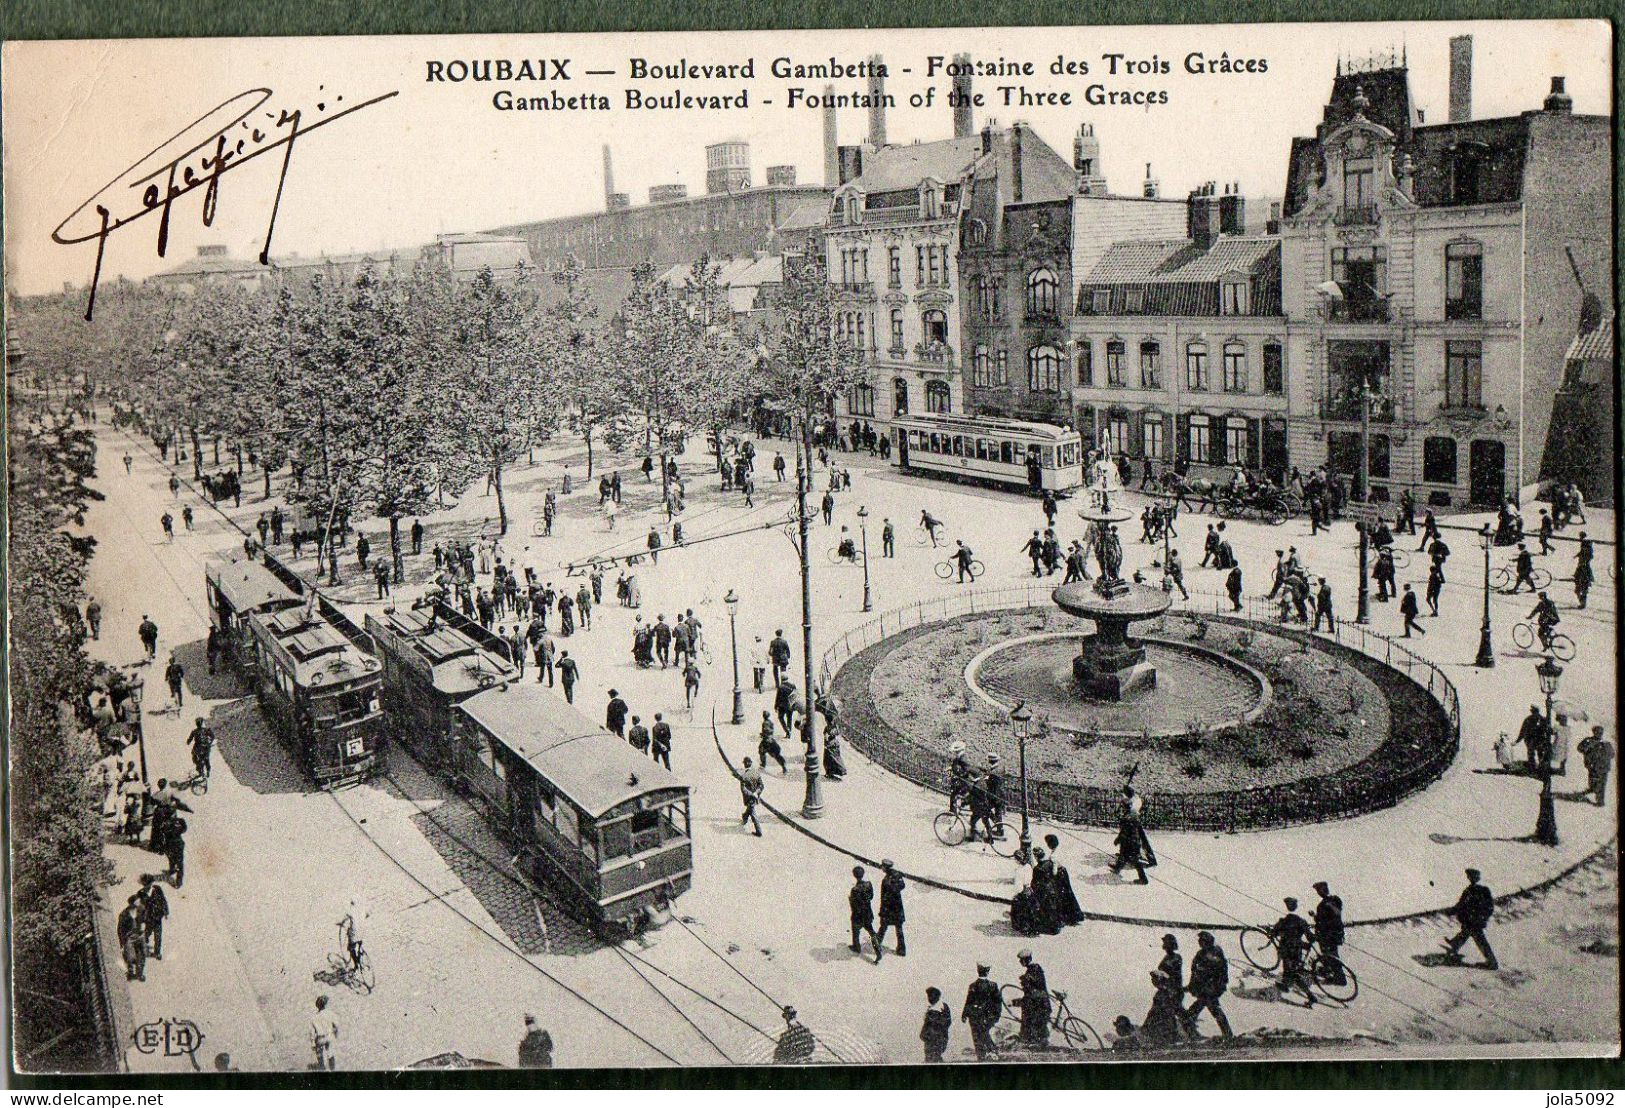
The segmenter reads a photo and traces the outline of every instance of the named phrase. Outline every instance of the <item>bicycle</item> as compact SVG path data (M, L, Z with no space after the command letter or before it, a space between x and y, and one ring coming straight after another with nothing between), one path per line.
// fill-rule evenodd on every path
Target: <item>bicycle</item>
M188 790L194 795L206 795L209 787L209 775L195 771L193 776L184 780L173 782L175 788Z
M354 991L363 994L370 994L375 986L375 978L370 958L362 944L357 943L357 959L353 963L347 951L343 953L329 953L328 958L330 976L335 983L342 983Z
M841 553L838 547L832 547L827 550L826 555L830 563L837 566L848 565L855 567L861 565L861 554L855 552L850 556Z
M1396 570L1404 570L1409 568L1412 559L1410 553L1394 545L1374 549L1375 554L1380 555L1383 549L1390 552Z
M955 558L949 558L937 563L935 568L936 576L940 579L946 581L954 578L959 570L959 564ZM985 565L978 559L972 558L969 567L969 576L974 579L982 576L985 572Z
M1103 1039L1088 1022L1070 1012L1066 1002L1067 992L1057 990L1049 992L1053 1001L1050 1027L1054 1030L1059 1031L1069 1047L1082 1050L1105 1050ZM1007 984L1001 987L1001 997L1005 1013L1011 1018L1019 1022L1022 1018L1021 1002L1025 994L1020 985Z
M920 547L940 545L940 539L922 523L915 526L915 544Z
M1569 662L1575 657L1576 646L1571 637L1561 632L1554 631L1551 635L1549 642L1542 643L1537 625L1526 621L1514 625L1512 632L1513 641L1518 648L1526 652L1535 652L1548 651L1560 661Z
M964 843L970 834L970 816L965 812L953 808L938 814L933 821L933 829L939 841L946 846L958 846ZM994 836L992 840L978 839L973 841L986 841L995 853L1002 857L1012 857L1019 848L1019 843L1008 835L1003 820L994 822Z
M1502 566L1493 571L1490 579L1492 587L1504 592L1511 592L1514 586L1518 584L1515 566ZM1536 591L1544 590L1552 584L1552 574L1543 568L1534 567L1530 575L1530 579Z
M1345 1005L1351 1003L1359 993L1356 973L1341 959L1322 953L1317 946L1311 945L1303 963L1303 972L1308 981L1305 991L1313 999L1312 989L1331 1001ZM1240 946L1247 961L1264 973L1272 973L1280 967L1281 957L1274 937L1268 928L1246 927L1240 933Z

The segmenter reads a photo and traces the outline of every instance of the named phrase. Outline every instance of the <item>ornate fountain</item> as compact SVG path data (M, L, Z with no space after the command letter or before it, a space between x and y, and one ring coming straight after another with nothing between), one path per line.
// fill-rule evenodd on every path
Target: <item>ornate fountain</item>
M1079 654L1073 661L1073 675L1086 698L1118 702L1156 686L1157 669L1147 660L1145 647L1128 636L1130 624L1158 617L1170 607L1171 599L1164 590L1125 580L1121 575L1123 551L1116 525L1130 519L1133 513L1121 505L1122 487L1105 445L1092 467L1091 479L1084 491L1086 502L1078 515L1089 524L1088 545L1100 570L1095 580L1059 586L1051 595L1054 603L1069 614L1094 621L1096 633L1083 637Z

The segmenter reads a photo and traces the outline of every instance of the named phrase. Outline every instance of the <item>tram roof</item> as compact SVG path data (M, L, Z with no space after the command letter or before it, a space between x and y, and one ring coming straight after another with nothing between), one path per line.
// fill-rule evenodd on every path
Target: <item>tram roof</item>
M556 696L533 684L523 684L488 690L465 701L461 706L480 726L526 761L552 786L595 819L628 800L645 793L674 789L686 790L688 786L675 775L610 732L598 727Z
M209 563L206 569L206 576L218 589L233 609L239 612L250 611L281 602L286 605L298 604L300 598L287 584L258 562L245 559L226 559Z
M268 647L297 684L312 688L322 685L346 682L378 671L379 662L359 648L330 623L301 603L278 611L254 615L253 621L266 627Z
M367 620L401 637L429 669L434 688L441 693L454 696L490 687L493 682L517 677L517 670L510 662L478 644L471 638L443 620L435 620L431 626L431 614L415 609L392 609L378 615L368 614Z
M1058 425L992 417L932 414L898 416L895 421L899 425L916 424L920 426L995 434L1003 433L1055 440L1080 436L1077 431Z

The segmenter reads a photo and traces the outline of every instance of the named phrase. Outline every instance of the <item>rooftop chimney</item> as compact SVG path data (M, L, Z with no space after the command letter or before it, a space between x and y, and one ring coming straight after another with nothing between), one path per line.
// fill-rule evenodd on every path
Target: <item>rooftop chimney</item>
M870 58L870 73L868 81L868 94L870 98L868 142L878 149L887 145L884 91L884 77L885 69L882 57L877 54Z
M1448 121L1452 123L1465 122L1471 119L1471 98L1473 41L1471 34L1452 37L1449 41L1449 98Z
M1026 126L1022 121L1015 121L1010 130L1012 177L1012 198L1014 203L1020 203L1023 199L1023 132Z
M1551 90L1544 102L1544 111L1567 114L1572 112L1572 100L1565 92L1565 76L1552 76L1551 81Z
M614 210L616 206L614 199L615 195L610 147L607 143L602 146L604 189L606 210Z
M824 182L826 186L832 188L840 184L840 167L838 146L836 110L834 106L834 85L826 85L824 91L823 127L824 135Z
M1239 235L1245 233L1245 201L1238 181L1226 186L1225 193L1219 199L1219 234Z
M1146 170L1142 194L1145 199L1157 199L1160 195L1160 183L1152 176L1152 163L1146 163Z
M1208 182L1189 193L1187 199L1187 235L1197 247L1205 251L1211 248L1220 233L1221 221L1221 206L1214 182Z
M993 146L993 132L992 121L990 120L984 126L981 131L981 153L985 155L992 152Z
M968 53L955 55L954 61L956 66L955 75L952 80L954 138L968 138L974 134L972 99L971 58Z
M1270 202L1268 219L1266 223L1266 235L1280 235L1282 215L1282 204L1278 201Z

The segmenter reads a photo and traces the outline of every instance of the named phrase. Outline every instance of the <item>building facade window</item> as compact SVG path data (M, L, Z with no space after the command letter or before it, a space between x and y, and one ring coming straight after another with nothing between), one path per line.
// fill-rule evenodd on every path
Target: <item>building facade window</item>
M1028 317L1052 318L1056 315L1057 305L1058 282L1055 273L1047 268L1039 268L1029 273L1026 283L1026 309Z
M893 380L894 398L894 409L897 414L904 414L908 412L910 407L908 382L906 378L898 377Z
M979 344L974 349L972 357L972 384L978 387L989 387L992 383L992 359L987 347Z
M1249 313L1250 307L1248 284L1244 281L1224 281L1220 287L1220 310L1222 315L1245 315Z
M1374 208L1376 204L1374 160L1370 158L1349 158L1344 165L1344 186L1343 207L1347 210L1364 210Z
M900 288L902 283L901 270L901 262L900 247L893 246L888 249L888 283L891 288Z
M1442 436L1432 436L1425 439L1423 445L1423 467L1422 478L1425 483L1455 485L1458 479L1457 458L1457 443L1453 438Z
M1278 395L1284 392L1284 363L1283 348L1280 343L1272 341L1264 345L1262 351L1262 363L1263 389L1266 394Z
M1186 346L1186 387L1191 390L1206 391L1210 388L1210 374L1208 364L1208 352L1205 344L1193 342Z
M1482 344L1475 341L1446 342L1445 371L1445 406L1451 408L1482 409Z
M1212 461L1212 441L1209 417L1201 414L1192 414L1188 421L1188 442L1187 457L1194 463L1205 464Z
M1446 247L1446 275L1445 318L1451 320L1476 320L1482 318L1483 267L1482 248L1478 243L1456 243Z
M866 329L866 313L856 313L856 319L855 344L861 352L868 349Z
M948 383L941 381L931 381L926 384L926 391L927 411L936 414L946 414L950 412L951 397Z
M901 309L892 309L890 321L891 339L891 350L896 353L905 350L904 335L904 317Z
M1387 292L1386 247L1350 247L1331 249L1331 276L1343 293L1345 310L1351 319L1366 320L1378 318L1380 310L1379 305L1385 305Z
M1061 352L1053 346L1042 345L1033 347L1027 351L1028 374L1028 386L1030 391L1048 393L1060 392L1063 361Z
M1129 451L1130 426L1128 417L1124 414L1114 413L1109 416L1107 427L1111 449L1114 455L1127 455Z
M1140 370L1140 386L1146 389L1158 389L1162 387L1161 377L1160 344L1153 341L1143 341L1139 348Z
M943 311L935 309L928 309L922 315L922 323L925 343L928 347L946 345L948 334L946 317Z
M1125 361L1125 343L1119 340L1111 340L1106 343L1106 382L1109 387L1121 388L1126 386Z
M1111 309L1111 291L1106 289L1098 289L1093 292L1092 299L1092 313L1097 314L1108 314Z
M1147 413L1144 418L1142 430L1145 457L1160 458L1164 456L1164 423L1160 413Z
M1232 393L1245 393L1248 389L1248 377L1245 345L1239 342L1229 342L1224 345L1222 354L1223 390Z
M857 416L874 416L875 391L868 383L860 383L852 388L849 393L848 400L850 414Z
M982 318L989 320L994 319L992 282L986 274L979 274L976 279L976 292L977 310Z
M1008 368L1008 356L1007 351L1001 349L996 352L994 362L994 383L1000 386L1007 385L1009 381Z
M1243 418L1232 418L1226 421L1224 430L1225 440L1225 462L1232 465L1245 466L1248 461L1249 434L1247 421Z

